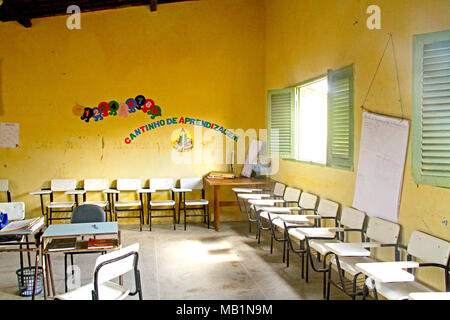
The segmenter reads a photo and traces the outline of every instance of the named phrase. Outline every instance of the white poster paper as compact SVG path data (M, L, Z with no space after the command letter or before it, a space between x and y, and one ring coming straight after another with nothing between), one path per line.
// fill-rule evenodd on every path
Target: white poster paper
M17 148L19 145L19 124L17 123L10 123L2 122L0 125L0 147L5 148Z
M409 121L396 118L384 116L366 112L363 115L362 131L359 158L353 205L354 207L365 212L370 216L377 217L394 222L398 222L398 211L400 203L404 169L409 130Z

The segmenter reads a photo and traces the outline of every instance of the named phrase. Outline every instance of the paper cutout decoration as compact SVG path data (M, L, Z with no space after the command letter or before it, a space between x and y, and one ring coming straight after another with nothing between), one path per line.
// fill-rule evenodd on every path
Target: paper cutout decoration
M178 130L177 130L172 134L171 141L172 148L179 152L187 152L192 150L194 145L193 137L189 131L186 129L182 128Z
M83 120L88 123L90 119L93 115L93 109L88 107L86 108L84 108L83 115L81 116L81 120Z
M99 107L96 107L92 109L93 111L93 117L96 122L100 120L103 120L102 111Z
M81 116L83 113L84 107L78 104L77 104L73 107L73 111L74 115L79 116Z
M121 117L128 117L128 108L127 104L123 103L122 102L119 106L118 115Z
M141 108L145 103L146 100L144 96L143 95L139 95L135 97L136 104L136 108L139 110L141 110Z
M136 110L141 110L145 113L151 116L151 119L162 115L161 108L155 104L152 99L147 99L142 95L138 95L134 98L130 98L125 101L125 103L120 103L112 99L109 103L105 102L100 102L98 106L93 108L85 107L77 104L73 108L73 113L78 116L87 123L92 117L97 122L103 120L105 117L112 116L128 117L128 113L136 113Z
M2 122L0 126L0 147L5 148L17 148L19 145L19 124L17 123L12 123Z

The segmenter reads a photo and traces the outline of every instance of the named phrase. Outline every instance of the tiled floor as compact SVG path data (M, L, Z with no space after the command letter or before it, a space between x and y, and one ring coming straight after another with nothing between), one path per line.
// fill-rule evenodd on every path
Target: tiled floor
M231 299L235 300L254 299L322 299L322 275L311 271L309 284L300 278L300 259L296 256L291 254L291 264L288 269L282 262L281 246L275 242L274 254L270 254L269 234L263 237L261 244L257 244L254 234L248 234L248 224L244 222L235 222L231 223L223 223L221 231L209 230L202 224L189 224L186 232L179 225L177 231L173 231L171 224L155 224L152 232L146 230L139 232L136 225L120 225L124 246L138 241L140 245L139 268L141 272L144 299ZM16 271L19 263L18 254L2 253L0 257L0 299L24 299L18 295ZM96 254L75 256L75 264L81 268L81 284L91 281ZM63 254L53 254L52 259L57 294L64 292ZM349 299L336 289L332 289L331 299ZM131 283L132 275L126 275L125 284Z

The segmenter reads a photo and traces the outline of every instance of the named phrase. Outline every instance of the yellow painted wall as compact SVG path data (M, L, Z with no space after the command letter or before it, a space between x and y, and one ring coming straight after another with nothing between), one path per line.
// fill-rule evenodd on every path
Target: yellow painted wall
M450 21L447 16L450 9L450 2L445 0L379 0L375 1L355 0L336 1L332 0L315 1L311 0L267 0L266 5L266 89L284 88L325 73L329 69L335 70L350 64L354 65L354 102L355 148L354 163L356 169L358 162L362 113L360 108L388 38L388 33L392 33L398 62L400 86L404 108L403 113L404 118L411 119L412 111L411 102L412 88L412 57L413 35L450 29ZM450 241L450 229L446 222L450 220L450 190L430 186L414 184L411 171L411 143L409 143L399 215L399 222L401 226L401 242L406 245L412 230L420 230ZM356 172L345 171L288 161L281 161L279 171L275 178L288 184L339 202L345 206L352 205L356 176ZM366 108L373 112L394 116L402 116L398 95L392 49L389 47L366 103ZM366 8L373 3L381 7L381 30L369 30L366 26ZM444 289L442 271L421 273L419 276L437 288Z
M76 103L88 107L95 107L100 102L114 99L120 102L140 94L153 99L162 108L163 118L186 116L211 121L232 129L260 128L265 126L264 114L254 113L265 103L264 90L264 3L257 0L228 0L224 1L199 1L160 5L155 13L150 11L148 6L85 13L81 14L81 30L67 30L66 16L32 19L32 28L25 28L16 22L0 23L0 122L15 122L20 124L20 147L16 149L0 149L0 177L9 179L13 200L26 202L27 216L40 216L39 198L27 193L39 188L48 187L51 178L74 178L80 182L86 178L109 178L113 186L118 177L141 177L147 185L149 177L184 177L201 176L214 169L226 169L215 164L174 166L171 161L170 136L174 127L167 127L141 135L130 145L124 144L124 138L135 129L150 122L150 117L139 111L127 118L109 117L98 123L85 123L72 113L72 108ZM241 215L234 209L224 208L223 220L240 219ZM211 154L214 145L212 137L195 146ZM194 126L185 126L193 134ZM224 193L224 198L232 196L229 191Z

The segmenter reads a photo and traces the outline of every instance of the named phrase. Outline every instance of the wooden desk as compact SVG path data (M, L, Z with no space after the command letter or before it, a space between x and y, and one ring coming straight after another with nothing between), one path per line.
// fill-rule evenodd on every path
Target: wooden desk
M35 266L32 300L36 300L35 299L37 288L37 283L39 263L41 263L43 267L42 254L40 247L41 243L40 242L41 237L44 227L44 220L42 217L41 220L37 222L32 229L22 230L7 232L2 232L0 236L14 236L23 237L27 238L25 242L21 241L13 241L1 244L0 245L0 252L26 252L29 254L35 251L36 255L34 268ZM46 298L45 281L45 274L43 271L43 286L44 298ZM28 236L34 236L35 240L34 242L28 241ZM36 246L33 248L28 247L33 244ZM11 248L11 246L19 246L19 248ZM1 246L6 246L6 248L2 248ZM26 248L22 248L22 246L26 246Z
M96 223L85 223L63 224L58 224L50 225L44 233L41 239L42 253L45 257L43 261L44 267L44 273L47 272L47 285L49 293L51 288L54 297L56 294L51 263L50 254L57 253L83 253L116 250L121 248L121 237L117 222L100 222ZM52 239L63 238L68 238L84 236L97 236L100 235L112 235L118 238L117 246L110 248L106 248L102 249L98 248L87 248L87 241L77 241L75 249L66 250L50 251L47 248ZM122 276L120 280L122 283ZM48 281L49 278L50 284Z
M231 179L226 179L210 178L206 177L204 181L213 188L213 192L214 200L213 199L214 206L214 224L217 231L220 231L220 206L237 206L237 201L227 201L221 202L219 197L220 191L220 186L245 186L266 185L272 183L272 180L268 179L264 179L248 178L242 177Z

